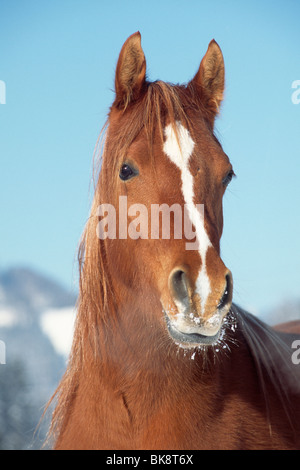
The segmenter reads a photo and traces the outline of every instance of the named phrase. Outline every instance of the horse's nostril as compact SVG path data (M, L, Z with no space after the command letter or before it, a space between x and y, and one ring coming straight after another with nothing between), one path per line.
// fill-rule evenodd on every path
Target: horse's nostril
M180 270L176 270L171 274L170 279L170 285L171 291L174 296L176 300L178 300L182 302L187 301L189 301L188 284L187 277L184 271Z
M225 277L226 282L226 286L222 297L218 305L218 309L222 309L224 306L230 302L231 302L232 296L232 278L231 274L227 274Z

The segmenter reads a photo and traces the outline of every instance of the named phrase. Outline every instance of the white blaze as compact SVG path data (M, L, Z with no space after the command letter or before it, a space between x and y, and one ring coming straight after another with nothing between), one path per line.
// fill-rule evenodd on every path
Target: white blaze
M186 128L179 122L177 122L177 136L171 124L165 127L165 134L166 140L163 149L169 159L181 170L182 191L185 203L187 207L190 219L195 228L199 248L199 252L202 262L201 268L196 283L196 292L200 295L203 315L208 296L211 291L210 281L207 274L206 267L206 252L211 243L205 230L204 223L204 215L198 210L194 201L193 177L189 169L189 160L193 152L195 144Z

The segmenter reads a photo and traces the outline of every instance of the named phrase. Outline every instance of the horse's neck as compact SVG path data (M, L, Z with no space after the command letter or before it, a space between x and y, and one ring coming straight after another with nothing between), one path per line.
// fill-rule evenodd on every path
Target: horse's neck
M158 329L151 320L151 315L162 314L158 310L150 312L142 311L142 305L136 305L136 311L119 312L120 322L102 332L102 352L99 356L91 347L90 354L81 354L82 362L72 397L72 409L67 413L65 429L58 442L58 448L126 448L191 448L191 444L199 448L237 448L243 446L249 447L253 439L253 446L257 446L258 442L255 437L259 430L259 445L267 447L272 445L266 411L266 399L274 417L272 431L278 442L282 423L288 424L284 408L274 393L272 382L266 376L263 394L260 385L261 376L268 364L262 364L260 369L254 349L265 340L263 334L261 341L249 346L249 342L254 336L248 332L248 342L240 324L225 348L208 349L208 354L200 350L187 352L173 344L163 327ZM243 435L246 442L236 441ZM86 338L84 342L86 349L90 338Z
M68 428L79 430L78 423L82 423L82 411L89 425L85 427L84 435L88 437L86 445L90 447L125 448L135 447L148 448L167 447L171 448L190 447L193 434L193 445L199 448L213 448L216 437L217 429L212 423L219 423L219 435L223 434L228 409L233 413L229 431L241 426L240 417L242 413L246 413L245 405L248 399L247 394L254 390L256 377L252 361L242 344L239 348L239 355L232 351L232 356L220 353L216 358L211 350L208 354L200 350L194 354L172 346L168 343L140 345L140 350L136 349L139 342L131 341L126 352L124 345L115 343L115 351L109 363L100 363L84 369L78 392L77 406L78 412L78 422ZM245 383L246 369L249 376ZM255 398L259 402L259 392ZM89 435L89 429L95 430ZM206 429L204 434L200 429Z
M98 389L113 397L122 396L128 407L138 415L140 410L144 418L147 411L144 404L157 402L161 404L165 401L172 402L171 396L175 399L188 393L192 400L201 398L201 402L206 403L202 391L204 390L209 403L213 402L215 396L220 400L228 394L227 389L238 387L243 380L244 373L252 387L257 383L257 373L251 352L241 332L227 332L226 342L214 348L185 350L179 345L175 345L167 332L161 307L159 303L145 303L143 297L134 299L118 311L118 320L113 324L105 325L105 331L102 331L99 341L102 345L102 351L99 356L93 351L85 355L85 363L82 368L82 382L92 381L97 384ZM153 413L153 408L148 408L149 413ZM89 344L87 337L85 344Z
M80 380L81 384L91 383L98 394L110 397L111 402L115 401L118 405L134 415L136 420L145 420L146 414L152 415L157 407L161 408L182 398L187 390L192 400L199 400L202 385L206 390L206 397L216 389L219 382L216 378L220 365L219 361L215 362L212 351L208 352L191 350L185 351L179 346L174 345L172 339L168 337L161 308L159 304L144 302L137 299L132 303L119 310L117 322L105 326L98 341L103 344L99 357L90 349L89 353L83 355L84 359ZM90 401L100 402L96 392L90 393L88 385L80 386L85 394L91 394ZM88 337L85 342L85 348L89 347ZM161 319L161 326L157 326L157 319Z

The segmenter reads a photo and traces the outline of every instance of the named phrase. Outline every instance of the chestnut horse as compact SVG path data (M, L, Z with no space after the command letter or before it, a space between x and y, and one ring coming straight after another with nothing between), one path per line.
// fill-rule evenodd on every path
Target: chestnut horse
M223 98L224 84L224 65L222 52L214 39L210 44L195 76L187 85L172 85L161 81L149 82L146 78L146 64L139 31L124 42L117 64L115 80L115 99L108 118L100 170L91 211L79 250L80 290L73 344L67 369L55 395L56 404L50 431L56 449L300 449L300 367L297 353L300 325L295 323L293 331L277 332L232 303L232 274L220 258L220 240L223 226L222 197L234 174L232 166L214 133L214 122ZM150 236L150 226L137 216L137 207L144 207L150 219L152 205L169 207L170 236ZM193 248L187 235L175 236L175 206L181 208L187 207L186 215L193 228ZM112 206L114 210L112 219L117 226L109 233L100 234L99 223L105 221L107 230L110 222L104 216ZM131 237L124 224L124 209L119 205L122 196L129 209L125 219L131 228Z

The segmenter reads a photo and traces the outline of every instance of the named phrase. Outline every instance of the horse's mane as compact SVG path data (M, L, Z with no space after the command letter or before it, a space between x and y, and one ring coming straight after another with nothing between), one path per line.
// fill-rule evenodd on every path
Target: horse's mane
M294 428L293 423L294 422L292 405L290 401L290 397L300 393L300 369L292 363L292 351L291 347L294 338L299 338L299 335L288 334L277 331L252 314L233 304L231 310L237 322L237 324L248 347L254 362L259 385L265 401L267 415L270 423L271 413L269 407L270 398L268 394L270 390L267 389L267 382L271 383L274 391L290 423L292 429Z
M73 342L69 359L67 369L54 395L50 401L56 404L49 433L50 438L55 439L56 434L62 430L70 413L79 383L79 378L84 364L96 364L108 354L107 348L106 333L118 320L117 304L106 266L105 244L95 235L98 222L97 209L105 196L101 191L101 179L98 175L91 211L80 243L78 255L79 269L79 293ZM146 133L149 149L149 154L151 159L153 136L157 129L162 139L166 117L175 128L176 121L180 120L189 128L193 127L187 115L187 108L198 108L201 112L200 116L206 124L208 131L212 133L209 122L200 106L193 98L193 91L190 87L188 94L186 86L175 86L158 81L147 84L147 92L144 97L126 110L130 115L130 119L126 119L114 136L109 135L110 114L104 132L104 144L97 151L96 161L98 168L106 158L110 158L110 171L115 171L120 155L124 155L131 144L143 129ZM277 333L257 319L234 305L231 313L236 319L238 326L254 360L260 383L267 402L265 383L265 373L269 377L289 416L290 412L286 398L287 383L294 388L296 383L295 372L291 366L290 349ZM101 367L105 367L105 361L101 360Z

